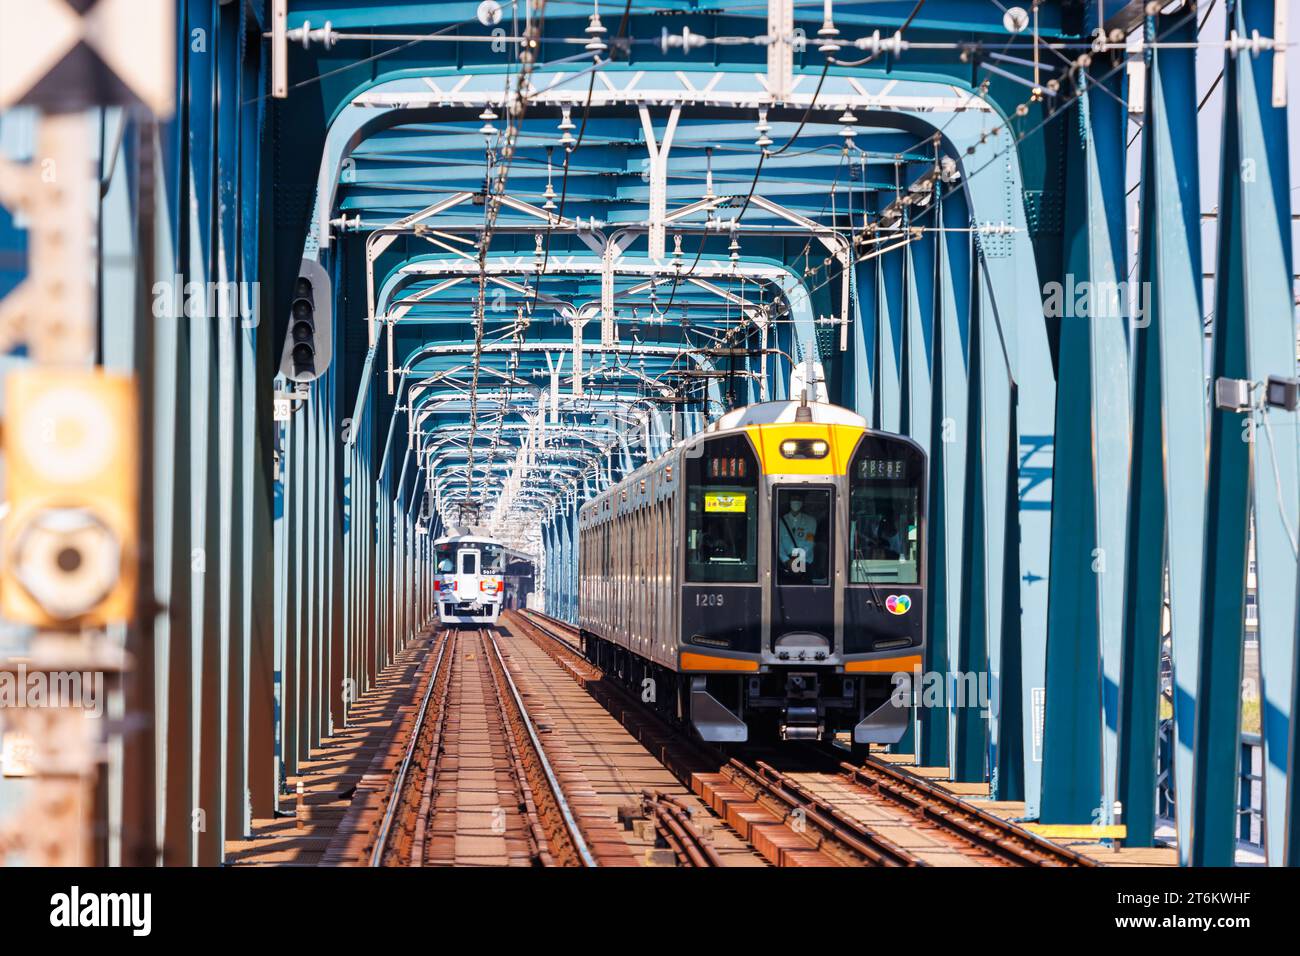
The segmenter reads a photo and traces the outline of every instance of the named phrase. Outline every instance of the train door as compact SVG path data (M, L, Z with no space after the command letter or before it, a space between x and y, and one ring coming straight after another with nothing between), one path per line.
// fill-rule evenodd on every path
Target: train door
M501 546L494 544L484 544L480 547L478 574L479 601L483 604L490 620L496 622L505 596L506 555Z
M462 549L457 556L457 571L456 586L457 598L462 601L478 600L479 592L478 584L480 552L475 549Z
M834 576L834 489L830 487L800 485L796 487L777 487L774 493L772 522L774 552L771 612L771 650L783 659L812 661L825 659L834 649L834 605L832 584Z

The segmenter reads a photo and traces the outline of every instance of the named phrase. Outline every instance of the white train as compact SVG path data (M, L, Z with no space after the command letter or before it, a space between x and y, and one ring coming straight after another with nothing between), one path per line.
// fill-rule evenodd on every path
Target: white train
M456 535L435 539L434 546L440 622L445 625L494 624L498 619L505 595L507 550L502 543L489 538L470 535Z

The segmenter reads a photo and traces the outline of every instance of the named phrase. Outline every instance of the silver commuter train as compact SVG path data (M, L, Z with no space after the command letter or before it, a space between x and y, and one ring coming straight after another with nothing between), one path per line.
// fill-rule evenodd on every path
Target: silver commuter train
M439 618L442 625L479 624L495 624L498 618L504 598L507 550L502 543L490 538L466 534L444 536L433 541Z
M587 656L655 702L669 717L692 725L706 741L826 739L846 730L855 746L899 741L910 723L910 674L922 664L925 629L925 508L927 464L922 448L906 437L870 430L862 417L837 405L790 402L764 403L737 409L586 504L579 513L579 626Z

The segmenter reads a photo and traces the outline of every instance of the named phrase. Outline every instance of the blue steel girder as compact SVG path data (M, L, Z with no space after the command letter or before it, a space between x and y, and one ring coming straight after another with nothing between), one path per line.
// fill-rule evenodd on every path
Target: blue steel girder
M140 373L152 418L144 641L157 702L158 806L140 844L169 863L220 862L224 841L274 809L270 748L278 737L280 774L292 774L361 690L430 622L428 545L469 496L528 527L540 547L547 611L572 620L577 608L577 505L736 402L792 395L810 371L815 388L924 444L930 456L926 672L988 672L990 699L925 701L911 748L960 780L991 779L993 795L1046 822L1110 822L1118 801L1131 845L1153 840L1163 594L1167 581L1172 651L1174 805L1181 862L1232 863L1240 781L1243 621L1254 533L1261 675L1263 838L1269 863L1300 864L1297 698L1300 448L1297 413L1259 402L1267 378L1296 376L1287 108L1272 100L1280 53L1268 48L1285 0L1225 0L1224 109L1216 263L1202 276L1196 87L1197 4L1148 17L1142 143L1137 316L1065 314L1044 322L1042 277L1106 287L1124 280L1126 122L1123 57L1099 51L1063 70L1106 11L1122 31L1141 23L1146 4L1075 0L1032 5L1041 37L1066 40L1042 60L1059 85L1029 99L1028 35L1008 36L1002 4L956 0L840 2L831 6L849 60L854 38L904 27L911 48L824 72L815 40L795 51L789 86L766 76L762 43L674 46L659 39L766 35L766 4L720 8L700 0L631 0L619 53L586 72L586 4L550 4L502 205L485 248L483 187L502 142L478 129L518 74L512 36L492 44L471 0L289 0L289 27L364 34L292 43L290 100L265 99L270 48L256 39L265 5L192 0L178 7L178 116L161 128L158 259L167 280L265 283L248 326L227 312L138 332L118 259L133 255L132 185L110 167L102 210L102 358ZM302 253L324 264L333 282L335 361L278 422L270 409L292 275ZM1252 383L1252 408L1206 410L1206 374ZM1212 367L1204 366L1202 282L1214 278ZM824 7L796 4L794 25L814 37ZM570 156L558 134L566 109L584 141ZM754 141L762 109L777 149L764 155ZM663 176L650 168L670 125L675 129ZM852 262L834 262L838 235L856 235ZM154 150L129 122L124 155ZM1063 242L1057 242L1054 201L1068 193Z
M698 263L674 265L624 255L614 261L609 282L612 303L625 327L664 325L666 318L661 310L671 302L689 319L713 326L733 325L764 313L784 313L792 310L783 301L787 287L793 289L788 270L771 261L748 260L732 262L701 258ZM494 257L487 263L484 299L486 321L499 324L520 323L544 329L547 323L585 321L602 316L602 263L592 256L556 255L546 262L544 275L535 256ZM476 263L425 256L406 259L383 283L377 317L391 324L471 324L479 299Z
M975 541L976 525L966 523L965 565L979 600L965 593L961 599L981 621L978 640L989 646L974 658L994 662L993 688L1007 687L1024 698L1003 709L1016 717L1004 732L1023 736L1023 765L1005 783L1014 792L1023 776L1031 814L1037 810L1037 749L1030 742L1037 729L1019 716L1034 714L1034 695L1041 692L1045 656L1047 549L1050 527L1052 413L1054 386L1036 286L1024 281L1034 264L1021 203L1009 200L1019 189L1019 162L1005 124L988 101L955 84L837 76L829 72L821 102L856 110L860 125L909 130L918 144L939 127L943 153L957 163L960 193L979 232L981 310L987 333L980 337L983 397L970 424L982 521L992 530ZM387 126L395 126L422 110L453 107L480 109L500 97L500 80L489 70L448 81L440 70L422 70L420 76L382 81L352 96L331 127L318 187L315 237L328 246L339 172L345 153L379 132L376 112L395 111ZM615 64L601 70L610 80L594 87L593 110L649 102L753 108L769 96L750 74L725 69L696 76L656 71L630 72ZM541 70L533 102L553 109L582 104L578 84L559 86ZM1016 597L1001 584L1009 571L1020 582L1021 615L1004 613L1004 604ZM797 85L788 105L796 111L811 104L811 87ZM1003 682L995 669L1004 655L1020 670L1016 680ZM1012 498L1011 475L1018 474L1019 496ZM990 760L997 760L996 737L990 737ZM855 300L861 309L861 269ZM784 394L784 382L776 381L775 395ZM687 411L682 418L690 424L697 413ZM777 347L784 333L774 328ZM376 302L377 315L388 309Z
M300 29L305 22L320 28L327 20L338 30L380 30L391 33L404 28L461 26L465 35L490 36L477 22L477 2L447 2L431 5L425 0L389 0L368 7L344 0L292 0L287 21L288 29ZM878 27L884 35L907 24L919 32L940 31L946 34L990 34L1005 38L1001 9L994 5L973 4L965 0L932 0L917 10L915 0L881 0L861 2L836 1L833 10L837 25L853 27L853 37ZM709 0L632 0L627 9L633 17L669 12L695 30L697 21L686 17L693 15L706 22L739 26L754 34L766 34L766 5L754 5L728 10ZM547 9L547 21L565 24L557 36L579 36L590 12L586 8L575 4L572 8ZM1045 37L1060 37L1062 29L1061 3L1047 2L1040 7L1040 30ZM795 7L795 27L814 37L822 22L823 7L815 4ZM650 36L656 47L658 31L643 27L627 31L630 36Z
M574 327L568 383L599 372L582 368L583 355L605 353L632 356L643 367L631 370L624 365L604 373L642 378L650 389L663 389L662 377L684 358L708 370L715 366L706 351L714 345L727 345L732 336L758 334L760 376L767 373L766 330L772 321L786 322L796 329L801 353L813 353L816 320L802 280L790 269L777 263L721 262L701 258L687 267L667 267L639 257L624 256L613 263L614 300L622 309L646 308L645 323L633 317L622 332L633 340L602 345L592 339L600 323L592 321L600 311L599 302L576 300L560 309L560 320L570 322ZM543 377L547 371L534 360L524 369L522 356L547 356L563 347L564 343L503 335L519 330L520 310L529 297L527 288L504 275L538 270L536 258L512 257L491 260L485 265L495 286L509 287L494 302L492 314L503 318L489 344L475 350L481 355L516 356L521 373ZM426 257L399 266L382 284L376 307L391 335L411 323L411 307L390 305L401 296L407 303L423 294L423 290L404 294L405 283L432 282L426 289L447 290L445 274L473 279L477 265L458 259ZM563 256L550 261L546 276L535 280L541 286L555 281L554 276L584 276L603 265L591 256ZM677 299L676 321L668 324L658 308L671 306ZM464 353L465 346L447 344L433 350L448 354ZM468 324L459 335L462 343L471 337ZM653 333L660 341L643 341ZM573 393L584 391L580 383ZM416 322L417 333L425 327ZM759 391L766 395L765 381Z
M437 69L421 71L421 76L376 82L358 90L332 120L318 182L313 234L326 246L331 242L329 222L338 206L345 158L364 141L384 130L435 109L481 110L490 105L499 107L502 91L499 66L485 66L470 74ZM757 76L723 68L706 73L631 70L622 64L609 64L600 71L612 88L596 83L590 102L595 116L610 108L634 108L644 105L690 107L694 109L753 109L774 104ZM814 131L818 115L835 135L837 114L846 107L858 111L859 127L900 128L890 114L902 114L903 126L920 141L927 133L923 127L905 121L930 114L929 124L941 125L941 119L932 115L951 109L992 110L987 102L950 84L848 77L828 74L817 102L828 104L824 110L814 110ZM568 74L555 70L538 69L529 108L553 114L561 108L583 108L587 96L580 84L562 83ZM813 103L812 76L804 75L804 92L798 83L785 105L797 123L802 110ZM816 153L802 155L805 165L840 165L840 157L834 149L826 157Z
M1052 784L1043 792L1042 817L1046 822L1111 824L1115 799L1116 741L1122 637L1130 427L1131 423L1128 363L1128 299L1118 281L1124 274L1124 152L1127 112L1115 89L1095 88L1107 82L1082 75L1076 120L1068 131L1067 179L1073 184L1066 214L1066 288L1048 296L1048 306L1059 319L1061 351L1072 359L1061 364L1058 404L1063 408L1086 409L1086 414L1063 415L1057 424L1058 484L1053 518L1061 526L1053 542L1044 739L1044 775ZM1076 288L1084 290L1071 302L1063 301Z
M1180 861L1188 863L1191 841L1191 799L1196 686L1200 648L1200 598L1204 560L1206 430L1198 151L1196 109L1186 92L1195 81L1195 52L1191 49L1148 50L1141 203L1143 209L1139 276L1148 324L1134 331L1134 420L1121 687L1119 792L1129 846L1153 846L1155 832L1159 685L1163 600L1167 560L1172 661L1173 763L1176 821ZM1194 40L1198 24L1181 12L1147 19L1145 37L1163 36L1174 43Z
M493 459L502 450L545 460L543 473L551 488L551 493L540 492L532 497L539 503L554 502L556 484L561 492L576 492L578 485L576 478L592 473L600 477L600 463L617 448L627 450L627 437L611 424L601 424L599 420L585 424L570 424L549 428L539 423L523 422L481 426L478 436L485 442L484 453L476 458L471 473L468 446L459 443L469 438L471 425L441 426L426 436L422 433L418 446L421 459L428 460L439 476L430 484L439 491L447 485L449 500L465 497L453 493L458 485L462 490L471 485L478 497L505 487L505 474L499 483L493 472L515 468L514 462ZM541 447L524 449L524 435L535 430L545 444ZM502 437L521 439L515 443L501 444ZM622 471L631 471L630 462L624 461Z
M810 351L809 347L805 346L801 347L801 352ZM959 104L965 105L965 101L961 100L957 100ZM328 241L328 233L325 234L326 241ZM324 166L322 166L322 170L324 170ZM861 88L860 86L856 88ZM457 91L460 92L460 90ZM346 172L346 170L343 171ZM324 172L321 173L324 174ZM324 179L321 180L324 181ZM805 340L806 342L806 337Z
M1206 563L1198 684L1190 861L1199 865L1229 865L1235 850L1236 773L1239 756L1244 590L1248 569L1249 504L1253 501L1260 654L1266 850L1270 864L1296 863L1295 786L1287 790L1287 772L1294 769L1295 735L1291 720L1295 692L1297 551L1295 506L1300 497L1297 474L1297 413L1259 404L1247 417L1216 407L1211 414L1206 552L1216 559ZM1224 64L1224 113L1214 314L1213 376L1251 380L1259 391L1270 376L1295 377L1296 363L1286 106L1272 100L1274 51L1255 56L1228 49ZM1228 4L1226 26L1229 38L1274 29L1274 4L1268 0Z
M936 247L936 299L932 330L934 346L932 367L934 435L930 443L929 538L928 583L931 591L925 667L926 673L948 674L968 652L961 645L972 636L962 626L962 546L966 501L966 443L957 437L969 435L969 333L972 238L960 229L968 220L960 192L938 199L937 220L954 231L943 233ZM951 706L927 706L920 708L921 734L918 754L925 764L954 766L950 745L953 715ZM1009 799L1021 799L1024 789L1007 791L1008 779L1000 777L1000 794Z

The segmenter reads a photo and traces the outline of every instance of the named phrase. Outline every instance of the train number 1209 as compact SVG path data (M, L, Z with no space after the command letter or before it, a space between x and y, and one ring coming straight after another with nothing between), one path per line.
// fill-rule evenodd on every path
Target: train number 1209
M724 605L724 593L697 593L695 596L695 606L700 607L718 607Z

